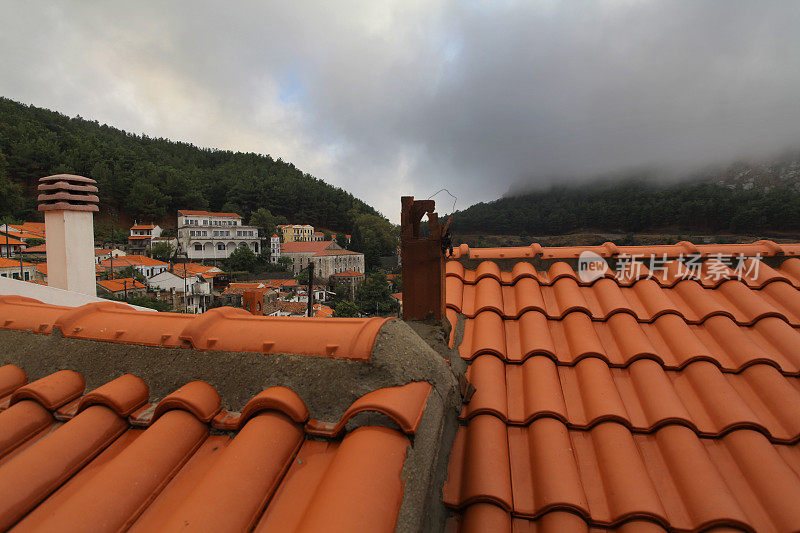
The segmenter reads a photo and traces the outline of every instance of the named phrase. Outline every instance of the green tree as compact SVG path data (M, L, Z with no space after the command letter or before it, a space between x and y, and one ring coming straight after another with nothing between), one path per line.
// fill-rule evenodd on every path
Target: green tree
M154 184L141 180L134 183L128 196L127 201L127 207L131 215L137 218L153 221L160 220L165 217L167 198Z
M231 254L227 261L227 266L230 271L246 271L251 272L255 271L258 263L258 259L254 252L245 246L238 246Z
M283 256L279 258L278 259L277 264L283 266L283 270L289 271L292 269L293 265L293 260L289 257Z
M309 271L306 267L304 269L300 271L296 277L296 279L299 285L307 285L309 280Z
M396 308L396 304L392 298L385 272L380 271L368 276L356 290L356 303L361 313L373 315L374 314L383 315L388 313Z
M339 246L345 249L349 249L349 244L347 240L347 236L343 233L338 233L336 237L336 241Z
M161 241L151 246L150 251L150 256L161 261L168 262L172 259L175 251L175 247L170 243L165 241Z
M252 226L258 227L261 238L268 240L272 235L276 233L276 217L271 213L269 209L262 207L255 211L251 212L249 223Z
M358 306L355 304L346 300L340 300L333 303L332 306L334 310L333 317L360 317Z
M37 246L43 244L45 244L45 239L32 238L28 238L25 242L27 247L32 247Z
M364 253L367 269L377 268L380 264L380 257L395 254L399 243L399 228L380 216L368 214L356 215L351 249Z

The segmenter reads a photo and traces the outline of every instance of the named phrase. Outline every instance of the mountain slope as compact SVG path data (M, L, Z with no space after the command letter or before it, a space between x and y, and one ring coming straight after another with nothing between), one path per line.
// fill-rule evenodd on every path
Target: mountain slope
M91 177L99 182L101 214L114 218L148 221L174 220L177 209L205 209L217 211L235 211L247 217L254 210L264 206L277 215L284 215L292 222L301 222L338 230L350 231L357 214L377 214L376 210L347 192L301 171L292 164L263 155L199 148L190 144L136 135L105 125L0 98L0 196L0 217L34 218L36 181L43 176L60 173L71 173Z
M492 202L476 204L454 214L453 227L457 234L480 233L515 235L554 235L585 229L614 232L649 232L668 228L689 231L730 232L787 232L800 230L800 163L788 161L780 164L753 166L740 164L716 173L697 176L695 180L663 185L641 179L627 179L619 181L555 187L545 190L505 197Z

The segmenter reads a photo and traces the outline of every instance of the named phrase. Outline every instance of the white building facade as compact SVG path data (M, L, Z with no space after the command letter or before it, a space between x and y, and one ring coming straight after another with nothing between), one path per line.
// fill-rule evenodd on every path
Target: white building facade
M260 241L257 227L243 225L241 216L235 213L215 213L203 211L195 211L183 210L178 212L178 242L180 250L186 253L190 260L215 259L227 259L237 247L246 247L258 255L260 251Z

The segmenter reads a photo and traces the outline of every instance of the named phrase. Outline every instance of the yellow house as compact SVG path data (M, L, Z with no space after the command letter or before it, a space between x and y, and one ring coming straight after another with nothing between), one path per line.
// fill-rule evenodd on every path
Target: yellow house
M279 225L277 229L284 243L293 242L304 242L311 241L314 233L314 228L310 225Z

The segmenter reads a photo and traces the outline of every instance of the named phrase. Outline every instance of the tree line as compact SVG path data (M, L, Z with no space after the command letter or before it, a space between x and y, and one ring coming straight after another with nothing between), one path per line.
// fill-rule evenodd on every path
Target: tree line
M67 172L97 179L101 210L112 215L124 213L141 221L156 222L175 217L179 208L241 213L245 217L263 207L293 223L305 223L351 233L357 217L367 215L382 218L376 210L343 189L332 186L284 161L266 155L202 148L186 143L132 134L107 125L0 98L0 219L36 219L36 188L39 177Z
M627 180L619 182L579 186L560 186L477 204L456 213L453 219L453 229L458 234L475 233L518 235L542 235L561 234L587 229L600 231L643 232L668 228L716 232L753 233L775 231L800 231L800 192L790 188L758 189L744 190L714 183L685 183L662 186L644 181Z

